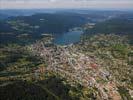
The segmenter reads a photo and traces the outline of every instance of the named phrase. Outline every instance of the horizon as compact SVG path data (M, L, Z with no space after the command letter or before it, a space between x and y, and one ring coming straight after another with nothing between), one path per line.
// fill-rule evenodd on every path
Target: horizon
M133 9L101 9L95 8L97 9L91 8L92 9L88 8L90 9L86 8L3 8L1 9L0 7L0 10L24 10L22 11L26 10L24 11L29 10L46 10L57 11L61 11L72 10L79 11L77 10L88 11L131 11L132 13Z

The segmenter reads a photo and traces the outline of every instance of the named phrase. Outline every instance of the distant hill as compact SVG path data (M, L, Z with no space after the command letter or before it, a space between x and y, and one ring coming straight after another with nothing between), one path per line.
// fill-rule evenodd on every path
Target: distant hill
M85 23L86 23L87 19L79 14L64 14L59 13L55 14L37 14L30 16L24 16L10 17L8 20L9 23L10 21L10 24L6 22L3 25L1 22L0 26L3 27L3 29L1 29L0 28L0 32L5 32L2 30L4 30L4 26L6 24L13 26L11 27L22 26L23 31L17 30L15 28L17 34L18 33L31 31L31 33L45 33L43 32L52 33L60 33L68 31L71 28L76 27L81 25ZM23 26L19 24L21 23L25 24L29 24L27 25ZM6 28L5 26L5 30L8 30L7 26Z
M132 18L128 19L130 18L116 18L105 21L97 24L96 25L94 28L90 29L87 30L88 33L94 33L92 34L97 33L110 33L125 34L132 34L133 32L133 16Z
M5 19L9 17L9 15L4 14L0 13L0 20L1 20Z
M55 10L12 10L0 10L0 14L2 14L2 16L0 16L0 42L7 42L7 40L12 41L20 41L19 35L26 34L30 35L33 40L40 38L41 34L50 34L59 35L69 31L71 28L83 26L84 24L91 23L96 23L96 26L92 29L86 30L88 34L89 33L132 33L132 24L133 22L132 17L132 13L127 12L105 11L99 11L79 10L61 10L57 12Z
M123 15L125 16L121 16L117 18L114 18L109 20L103 21L105 22L98 23L94 26L95 27L91 29L87 29L85 33L88 34L95 34L100 33L109 34L111 33L123 35L127 35L131 41L132 44L133 42L133 16L131 15Z
M72 28L81 26L87 22L88 21L87 17L82 15L83 14L63 13L42 13L38 14L40 13L29 16L12 16L5 20L0 20L0 39L1 37L0 41L1 43L5 43L11 41L15 41L19 42L21 40L16 36L19 36L21 34L29 34L32 38L34 40L40 38L41 34L47 33L48 34L61 34L65 32L67 32ZM7 41L8 40L10 41Z
M124 12L122 11L118 11L104 10L96 10L82 9L59 9L55 8L57 9L53 8L55 9L1 9L0 11L0 15L2 13L3 14L11 16L30 16L37 13L50 13L48 14L53 13L51 14L58 13L75 13L82 14L97 15L101 15L102 16L108 14L108 15L111 14L109 15L116 14L118 15Z

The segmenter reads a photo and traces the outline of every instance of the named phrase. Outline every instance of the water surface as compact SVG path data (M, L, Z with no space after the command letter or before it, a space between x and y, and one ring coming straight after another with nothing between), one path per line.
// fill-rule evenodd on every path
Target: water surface
M69 31L71 32L67 32L62 34L55 35L55 38L53 42L56 44L61 45L66 45L78 42L80 41L80 38L83 33L83 31Z

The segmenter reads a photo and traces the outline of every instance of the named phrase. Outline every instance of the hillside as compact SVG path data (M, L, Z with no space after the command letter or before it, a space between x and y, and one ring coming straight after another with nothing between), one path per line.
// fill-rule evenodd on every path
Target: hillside
M18 94L18 98L22 96L24 98L35 98L39 96L41 100L46 95L40 96L49 93L47 97L53 98L51 97L59 98L62 100L87 100L91 99L102 100L104 99L109 100L110 98L113 100L132 100L132 91L133 87L132 82L132 63L133 65L132 58L132 45L130 45L127 36L121 36L113 34L108 35L102 34L91 36L83 36L80 43L75 44L66 46L52 45L47 45L46 39L37 41L37 42L31 45L27 45L26 47L22 47L14 45L14 47L9 45L8 47L8 51L6 51L7 46L1 50L1 54L2 54L0 58L8 62L1 62L1 66L2 65L6 66L0 70L0 89L5 99L3 100L9 100L5 93L9 93L8 91L9 87L14 99L16 98L13 96L17 94L17 89L21 89L21 94ZM16 61L12 61L8 58L14 58ZM20 85L17 81L19 80L23 82ZM33 92L36 91L40 91L39 95L38 92ZM31 95L35 93L35 97ZM26 51L23 54L22 51ZM27 81L24 84L23 81ZM49 100L54 100L52 99L46 99ZM16 55L16 51L18 55ZM29 84L30 81L30 86ZM33 90L35 90L31 92Z
M124 35L128 35L132 40L133 38L133 17L130 15L124 15L124 16L116 18L111 19L100 23L97 23L92 29L88 29L87 28L86 33L92 34L103 33L107 34L112 33Z
M33 33L34 31L34 35L36 33L40 34L43 33L59 33L57 34L68 31L68 29L75 27L77 27L85 23L88 20L84 17L83 17L79 14L68 14L70 13L64 14L57 13L55 14L37 14L29 16L25 16L11 17L5 22L5 24L3 22L3 25L5 25L6 24L11 26L10 28L14 29L16 32L21 33L26 32ZM4 29L4 26L3 27L1 30L0 28L0 32L5 32L2 29ZM8 29L6 26L5 29ZM21 30L18 28L21 27ZM10 31L9 31L7 32L12 32ZM2 27L2 22L1 25Z
M61 13L57 13L51 14L43 13L45 14L36 14L29 16L23 16L9 17L9 18L4 20L0 20L0 42L4 44L11 42L16 43L26 44L41 38L41 34L48 34L61 35L66 32L67 32L72 28L81 26L86 23L87 19L85 16L84 18L82 14ZM23 36L26 37L26 41L23 41Z
M97 24L94 28L95 29L90 30L91 32L98 33L98 32L101 33L120 33L118 34L126 33L124 34L128 33L132 33L133 24L133 20L124 19L120 18L122 19L118 18L117 19L113 19L100 23Z

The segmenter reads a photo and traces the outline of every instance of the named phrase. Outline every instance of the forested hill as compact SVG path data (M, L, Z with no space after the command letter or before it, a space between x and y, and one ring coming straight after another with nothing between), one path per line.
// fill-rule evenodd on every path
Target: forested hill
M64 12L59 11L54 13L44 13L40 11L39 13L39 11L36 13L32 11L29 10L21 11L22 12L21 14L23 15L20 15L20 11L15 11L17 10L10 11L11 10L7 11L0 11L0 26L2 29L0 28L0 32L4 33L8 31L9 32L17 31L15 32L18 33L38 33L45 33L43 32L50 33L59 33L57 34L68 31L71 28L80 26L89 22L90 23L95 23L100 22L106 20L111 17L115 17L125 14L130 14L126 12L121 12L99 11L71 11L69 10ZM10 30L11 27L13 30ZM7 26L9 27L4 27ZM3 19L5 20L2 20ZM1 22L2 21L4 22Z
M30 16L24 16L10 17L7 22L3 24L2 22L1 27L3 26L3 29L1 29L0 28L0 32L4 32L4 26L2 25L9 26L9 25L16 31L18 32L16 33L22 33L27 32L34 33L32 32L37 33L41 33L45 32L52 33L61 33L67 31L68 31L68 29L79 26L87 22L87 18L84 17L78 14L62 14L59 13L55 14L37 14ZM7 26L6 28L5 26L5 30L8 30ZM20 29L19 27L21 27L21 31Z
M87 32L92 33L110 33L125 34L130 34L130 36L133 32L133 16L125 16L127 15L124 16L120 18L116 18L104 21L105 22L97 23L94 28L87 30Z

